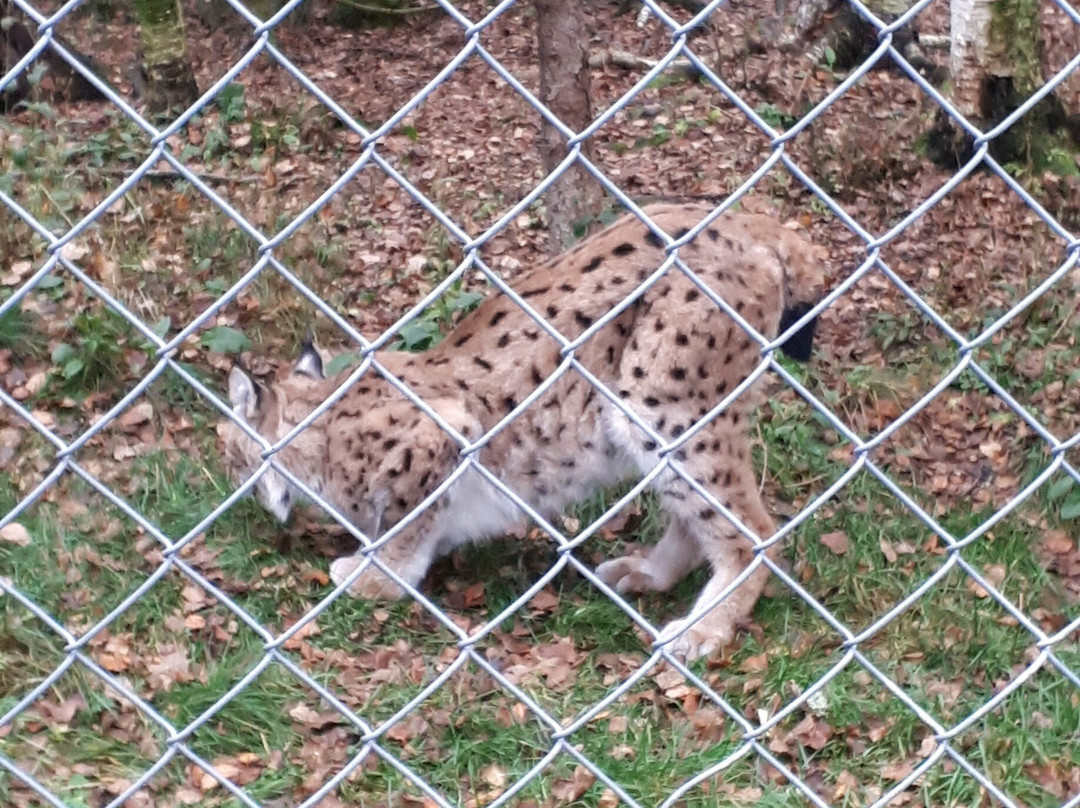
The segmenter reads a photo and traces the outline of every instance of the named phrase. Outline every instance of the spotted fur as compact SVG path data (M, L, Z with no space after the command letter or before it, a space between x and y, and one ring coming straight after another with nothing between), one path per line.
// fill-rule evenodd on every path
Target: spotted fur
M761 361L760 345L677 267L673 267L574 352L576 360L609 390L605 395L573 367L473 454L476 459L540 513L549 516L605 486L647 473L661 460L659 440L676 441L733 391ZM281 452L279 460L374 539L386 533L443 483L463 460L460 445L373 369ZM561 343L505 294L490 296L436 347L420 355L380 351L377 362L402 381L469 442L484 436L552 375L564 360ZM678 252L700 281L763 335L774 339L822 296L821 251L792 230L765 216L725 214ZM629 215L566 254L514 280L514 288L531 309L567 340L573 340L634 293L667 259L663 240L637 219ZM667 468L654 481L668 518L668 530L650 554L606 561L597 574L621 593L666 589L706 560L714 572L697 603L705 607L741 573L752 557L749 543L678 474ZM462 544L512 533L525 520L519 508L475 470L468 470L379 551L379 559L409 584L419 584L433 559ZM755 397L751 388L670 454L671 460L763 539L775 533L775 525L760 497L753 470L747 428ZM324 379L318 355L308 348L291 375L269 388L259 387L237 368L230 375L230 399L236 413L272 442L285 434L342 383L343 377ZM676 652L688 657L710 654L732 641L738 621L750 613L767 576L760 568L699 621L675 620L663 632ZM679 239L706 217L709 209L695 205L653 205L645 212L665 233ZM258 447L233 424L223 425L226 464L237 478L245 478L260 464ZM295 497L282 476L267 471L257 483L260 500L284 521ZM391 599L403 593L391 579L370 565L350 587L354 595ZM334 561L330 574L340 584L361 563L360 554ZM809 356L812 323L788 341L800 359ZM608 394L630 409L656 433L646 434L611 403Z

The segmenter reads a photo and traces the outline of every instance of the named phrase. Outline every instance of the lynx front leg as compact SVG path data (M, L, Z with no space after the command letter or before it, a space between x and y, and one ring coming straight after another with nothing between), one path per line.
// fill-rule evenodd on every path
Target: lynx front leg
M709 611L695 621L688 617L670 622L663 630L659 638L660 642L670 642L669 649L676 655L688 660L711 656L732 643L740 623L749 617L767 581L768 569L760 565L733 591ZM751 562L753 556L746 539L727 539L728 550L715 556L711 561L714 572L691 610L694 615L714 601L742 572ZM773 547L766 551L770 558L775 558L778 547Z
M727 591L755 558L753 542L711 506L680 477L673 473L659 482L658 487L666 510L685 525L692 539L711 566L712 576L697 599L692 614L696 619L686 618L674 621L664 628L659 639L676 654L688 659L711 655L733 642L739 624L749 617L768 579L769 569L761 564L733 589ZM702 432L681 464L684 473L692 477L741 520L744 525L761 540L769 540L776 531L776 525L763 504L756 482L747 435L734 428L733 419L718 419ZM768 550L769 558L775 558L779 551L778 545ZM723 594L723 599L711 606Z
M436 555L437 539L432 529L437 505L433 505L400 533L379 548L374 557L412 587L419 586ZM377 600L396 600L406 595L405 590L375 564L370 563L348 589L350 595ZM342 583L364 562L364 554L359 550L353 555L335 560L330 566L330 578L336 586Z
M657 545L645 556L626 556L605 562L598 566L596 572L599 578L620 593L655 591L667 591L704 560L696 540L688 531L686 525L673 517L668 529Z
M764 565L758 567L721 601L695 620L689 617L673 621L664 628L659 639L662 643L670 641L671 652L688 660L712 655L733 642L739 624L749 617L767 582L769 571ZM691 614L696 615L705 609L733 583L753 561L754 555L751 541L740 533L719 514L709 509L698 497L694 497L703 507L699 514L699 538L704 553L712 568L712 576L697 599ZM765 509L755 488L747 488L737 493L734 511L760 539L765 540L775 533L776 525ZM779 552L779 544L765 551L770 559L775 559Z

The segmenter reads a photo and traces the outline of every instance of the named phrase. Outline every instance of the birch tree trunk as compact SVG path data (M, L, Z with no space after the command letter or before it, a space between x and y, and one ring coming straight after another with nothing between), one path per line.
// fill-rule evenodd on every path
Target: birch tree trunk
M179 0L136 0L136 9L140 27L143 55L143 69L150 111L156 113L185 108L197 100L199 95L186 45L186 33Z
M588 55L585 39L585 17L582 0L534 0L536 10L540 68L540 101L565 124L577 132L583 130L592 120ZM544 196L550 219L548 253L560 254L573 240L575 224L587 221L599 212L603 198L602 189L586 170L575 164L566 171ZM550 173L566 157L568 150L566 141L556 128L544 122L540 145L544 167ZM591 157L591 144L584 143L582 153Z
M995 0L951 0L950 7L951 38L950 53L950 72L952 79L952 102L964 116L980 120L983 115L981 100L984 84L991 76L1010 77L1014 74L1005 40L991 36L993 25ZM1001 13L1006 13L1005 8L1014 3L1000 3ZM1033 29L1037 34L1038 28L1037 19Z
M952 102L963 115L985 130L993 128L1023 104L1043 83L1041 67L1041 21L1039 4L1030 0L951 0L950 70L952 81ZM1058 140L1054 132L1062 116L1061 104L1049 96L991 142L991 154L1000 161L1020 161L1037 166L1044 166L1050 151Z

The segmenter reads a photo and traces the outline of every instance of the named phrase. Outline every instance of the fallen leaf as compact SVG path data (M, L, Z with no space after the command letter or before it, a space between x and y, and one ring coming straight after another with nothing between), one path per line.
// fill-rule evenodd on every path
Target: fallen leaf
M843 555L849 550L849 541L845 532L841 531L836 531L822 535L820 539L821 543L834 554L839 555Z
M486 600L484 584L481 580L467 587L464 592L464 606L467 608L472 608L484 605Z
M913 767L910 761L905 761L898 764L890 764L883 767L881 771L882 778L894 781L898 781L903 779L912 773Z
M803 746L818 750L824 748L832 734L832 728L828 723L809 714L789 732L786 740L795 740Z
M496 764L492 764L481 770L480 776L485 784L494 789L503 790L508 782L509 778L505 769Z
M879 546L887 562L891 564L896 563L898 556L891 543L886 540L887 539L882 538L879 543Z
M147 664L147 669L150 674L149 683L156 690L169 690L174 683L191 681L192 677L190 661L185 646L181 646L166 653L155 660Z
M16 522L12 522L0 529L0 541L11 543L20 546L26 546L30 544L31 538L29 531L21 524Z
M141 401L130 407L118 417L117 421L124 429L130 429L142 424L147 423L152 418L154 410L152 404L146 401Z
M1075 546L1074 540L1063 530L1056 530L1047 530L1043 532L1043 547L1047 552L1058 555L1071 552Z
M745 659L740 666L740 671L747 673L760 672L768 669L768 656L766 652L761 654L753 655Z
M544 588L537 593L528 603L529 609L539 612L549 612L555 609L558 604L558 598L550 588Z
M551 793L554 798L561 802L571 802L580 798L596 780L595 776L590 770L579 764L575 769L571 778L555 781L552 786Z
M859 786L858 781L851 772L844 770L837 776L835 789L833 797L834 802L842 799L846 794L855 792Z
M983 576L987 583L996 588L1000 588L1006 576L1007 572L1006 567L1002 564L992 564L984 567ZM984 599L989 597L989 592L980 584L973 579L968 580L968 588L977 598Z
M621 803L621 802L615 793L610 788L605 788L598 800L597 804L597 808L617 808Z

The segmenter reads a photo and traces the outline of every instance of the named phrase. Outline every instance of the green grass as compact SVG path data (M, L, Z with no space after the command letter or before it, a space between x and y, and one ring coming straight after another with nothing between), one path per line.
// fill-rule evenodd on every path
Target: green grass
M209 713L219 699L264 660L264 640L231 610L174 569L90 643L87 650L179 729L203 717L186 743L206 760L241 769L248 794L267 802L309 793L361 750L360 734L281 664L272 663L227 704ZM280 652L333 692L380 734L381 747L454 802L489 799L531 770L552 747L547 728L471 659L399 723L385 724L455 662L457 637L417 603L378 604L340 597L316 619L316 628ZM1017 675L1031 657L1034 639L957 567L858 646L869 662L948 730L970 715ZM820 604L853 633L864 632L950 561L944 544L866 471L789 536L784 549L785 568ZM100 620L161 565L160 549L141 529L82 482L67 474L53 493L18 518L33 539L27 546L0 541L0 572L79 636ZM555 609L519 611L477 644L477 651L562 725L577 719L644 664L649 654L631 620L587 581L572 573L554 579ZM885 791L927 752L931 730L854 659L827 683L821 694L770 729L760 741L791 770L836 805L864 805ZM101 785L134 780L164 752L164 732L77 663L0 737L0 753L21 763L73 805L91 805ZM642 804L658 804L682 783L740 748L741 728L718 705L660 665L568 740ZM237 503L179 556L273 634L282 632L331 591L323 577L336 540L319 532L282 553L277 537L303 533L303 525L280 526L251 499ZM777 579L740 642L718 663L691 666L732 708L752 722L767 720L829 672L844 657L843 636ZM1058 806L1033 774L1039 766L1080 767L1069 731L1080 719L1072 685L1047 666L993 713L955 737L952 747L1020 802L1038 808ZM102 478L173 541L187 534L233 490L221 473L210 434L216 415L181 379L166 373L147 393L157 413L188 412L196 440L184 449L159 449L105 465ZM770 397L758 426L767 499L783 514L800 510L847 468L843 443L830 425L790 393ZM519 597L557 559L553 547L540 536L463 552L439 563L424 585L426 594L467 632L477 629ZM1060 511L1070 492L1050 484L961 554L1026 613L1066 614L1058 579L1046 571L1032 531L1070 528ZM62 640L9 597L0 601L0 713L10 707L65 660ZM803 803L796 791L752 755L685 794L683 805L706 807L723 800L785 806ZM588 565L657 539L664 526L654 499L647 495L617 535L602 532L574 551ZM605 800L602 783L572 785L577 763L564 753L524 789L519 800L585 806ZM398 770L372 757L340 786L339 796L358 805L376 805L420 792ZM911 789L912 798L934 807L980 803L979 785L954 764L941 762ZM630 598L655 626L688 611L705 578L700 570L669 593ZM793 371L840 412L884 394L887 387L872 370L851 373L847 387L819 391L805 368ZM177 763L155 777L155 794L194 788L205 805L232 804L224 792ZM933 514L951 535L961 539L980 526L993 509L968 503ZM50 466L0 480L0 512L10 509ZM608 508L619 492L607 492L571 510L569 519L585 526ZM1047 462L1037 446L1020 454L1022 479L1031 479ZM66 721L48 717L75 696L85 704ZM843 556L828 548L821 537L841 531L849 540ZM1074 671L1080 663L1075 643L1054 650ZM899 485L917 494L920 483L885 465ZM483 599L467 607L463 592L483 581ZM37 458L46 447L28 438L19 454ZM919 364L911 355L911 372L932 374L933 356ZM161 661L179 650L179 673ZM73 762L95 767L94 778L71 768ZM813 744L804 732L808 718L819 733ZM53 405L56 393L46 389L38 403Z
M979 597L956 570L859 647L871 661L948 728L964 718L1013 676L1033 641L992 599ZM838 620L856 632L867 627L945 563L947 556L923 551L930 534L866 474L855 479L841 498L793 534L786 553L794 575ZM172 572L110 627L107 637L123 637L134 661L118 674L178 728L200 716L263 659L263 641L222 605L191 591L184 577ZM580 578L563 576L554 582L560 605L550 613L521 612L480 644L479 649L558 721L574 720L648 657L621 611ZM514 783L550 749L546 728L470 661L381 741L404 764L453 800L494 792L492 766ZM337 694L376 727L420 693L454 658L452 635L416 604L379 605L341 598L318 618L318 631L284 653ZM0 568L29 596L74 629L90 627L154 568L143 536L123 518L96 504L74 519L48 501L20 519L35 539L28 547L0 543ZM657 684L660 666L571 738L576 747L646 805L661 801L680 783L739 748L741 733L717 706ZM246 787L256 799L274 799L304 787L320 742L337 751L336 768L359 749L358 733L332 718L314 729L293 717L299 705L325 714L330 708L282 667L274 663L192 735L189 747L208 760L257 759L261 770ZM786 765L831 793L841 775L855 777L861 797L892 784L880 776L886 767L917 758L930 730L854 661L829 682L814 710L831 731L821 748L804 747L791 732L808 713L799 709L766 736ZM770 715L828 671L842 657L841 637L779 582L754 614L762 630L751 632L721 667L693 666L733 707L752 719ZM162 752L162 733L77 665L47 695L50 703L79 692L88 705L70 724L52 728L36 719L38 706L19 717L0 749L17 760L43 744L40 776L60 792L85 795L92 786L60 773L59 761L107 761L101 776L132 779ZM279 632L329 589L302 581L304 570L326 567L310 548L281 556L268 538L281 528L247 500L222 517L184 556L258 621ZM1055 806L1023 768L1045 760L1080 765L1065 728L1080 721L1071 685L1050 671L1041 671L992 715L958 737L954 747L1026 805ZM188 456L158 451L134 461L128 500L174 539L191 529L229 490L217 471ZM477 580L488 581L480 607L449 609L463 624L477 626L515 599L555 557L543 541L529 541L524 554L505 544L466 553L460 573L444 561L427 586L436 604ZM5 627L0 652L1 710L64 659L60 641L9 598L0 607ZM1038 563L1024 519L1010 518L962 554L978 570L1005 565L1004 595L1029 604L1054 595L1054 581ZM766 804L795 805L798 798L746 760L686 795L686 806L715 805L716 792L758 794ZM386 763L370 763L341 787L341 795L360 804L416 789ZM979 800L977 783L939 764L915 789L928 805L967 805ZM579 552L588 560L615 553L625 540L654 540L660 525L649 503L626 537L590 540ZM641 597L638 607L657 623L688 608L701 576L669 595ZM564 754L521 797L542 802L571 781L576 764ZM166 687L150 672L155 649L170 648L182 644L190 669ZM804 477L836 473L827 459L810 454L801 477L773 480L792 502L805 498ZM781 445L806 439L779 408L767 428ZM122 743L98 731L105 715L118 713L134 727ZM942 520L955 535L965 535L987 514L956 512ZM850 551L837 557L819 541L823 534L839 530L850 536ZM573 649L563 672L534 649ZM87 502L95 496L74 480L63 483L64 498ZM606 507L601 497L575 513L583 523ZM594 783L574 804L593 805L604 789ZM883 554L882 541L902 550L895 561ZM1075 647L1064 647L1060 657L1076 665ZM175 788L186 775L179 769L165 778ZM214 788L205 797L214 805L225 798ZM92 655L109 652L103 641L92 645ZM273 766L268 749L283 753Z

